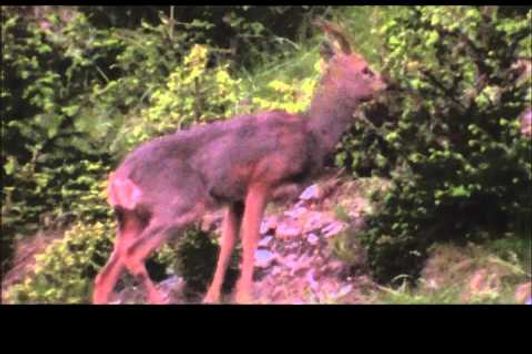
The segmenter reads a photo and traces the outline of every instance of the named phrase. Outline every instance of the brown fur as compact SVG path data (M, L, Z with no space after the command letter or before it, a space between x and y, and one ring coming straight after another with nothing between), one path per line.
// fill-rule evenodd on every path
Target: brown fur
M207 211L226 206L227 210L222 231L222 245L213 281L205 298L205 302L217 302L228 262L240 230L243 247L241 277L237 285L236 301L246 303L253 301L252 282L254 255L259 236L259 227L266 204L281 190L304 185L321 172L324 162L353 120L353 113L359 103L370 99L385 86L381 77L371 72L363 58L350 52L344 39L328 61L328 69L321 81L308 112L295 115L280 111L264 112L248 116L242 116L157 138L140 146L129 155L110 177L109 202L115 208L120 224L113 255L96 279L94 298L95 303L107 302L121 270L125 269L140 278L148 292L148 301L159 304L162 300L147 274L144 264L146 257L166 240L169 235L178 233L191 223L197 220ZM334 39L342 35L331 27L323 27Z

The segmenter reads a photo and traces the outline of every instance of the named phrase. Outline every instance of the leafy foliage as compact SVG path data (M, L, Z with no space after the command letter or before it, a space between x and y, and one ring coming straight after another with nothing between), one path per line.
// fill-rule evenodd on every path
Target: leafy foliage
M530 55L530 11L506 16L499 8L441 7L415 8L391 21L382 28L387 39L388 65L392 77L403 87L366 112L367 119L356 123L353 133L363 138L347 140L351 151L356 151L350 167L358 174L376 173L392 176L393 187L384 197L382 208L368 220L368 228L362 237L368 249L370 264L378 280L388 281L400 274L419 275L429 245L436 241L450 240L458 242L501 236L506 232L524 235L530 228L529 218L531 201L528 187L532 181L528 139L520 134L518 118L530 100L530 78L521 83L517 80L519 73L513 66L519 56Z
M7 292L7 301L11 303L89 303L92 286L92 282L98 270L105 262L111 251L112 245L112 237L114 230L111 224L97 223L86 225L78 224L71 228L64 237L51 243L43 253L37 255L32 275L26 278L23 283L12 286Z
M378 302L397 304L458 304L462 303L475 304L508 304L523 303L526 299L526 290L530 276L520 257L509 248L498 251L494 244L500 244L500 240L487 242L483 245L468 244L464 247L459 247L449 244L435 244L429 248L430 258L421 275L417 287L412 287L405 277L398 277L397 281L403 279L400 286L396 289L381 286L377 298ZM515 238L506 238L504 243L519 245L521 241ZM517 248L518 253L523 249Z
M386 282L401 274L417 277L432 243L451 240L460 243L500 237L500 248L511 233L523 236L530 234L530 141L521 135L517 118L532 99L529 80L514 66L518 57L531 58L530 9L519 7L356 7L350 8L273 6L264 8L246 6L189 8L177 6L132 8L86 7L44 11L38 16L31 15L32 7L2 7L2 148L4 152L2 163L2 270L7 268L14 239L60 223L72 226L64 240L53 244L39 257L37 271L9 292L12 302L87 302L94 272L102 265L110 247L111 217L103 197L106 175L127 151L146 139L171 131L258 110L283 109L292 112L305 111L321 71L317 38L310 38L310 19L319 14L341 21L352 36L358 50L380 69L385 68L400 88L361 109L362 120L358 120L339 146L335 162L357 177L374 175L391 179L391 187L374 196L378 206L369 218L361 240L367 249L370 268L377 279ZM163 274L175 266L197 292L209 283L216 255L216 243L195 229L186 234L176 253L167 247L148 262L151 273ZM348 236L339 247L348 259L352 242ZM89 250L73 255L69 248Z
M96 69L98 59L110 53L100 49L89 61L84 57L91 49L82 47L88 42L81 39L84 35L90 38L90 30L86 28L83 19L77 17L67 24L63 24L60 31L54 32L50 29L60 25L60 18L50 15L46 21L30 21L25 17L18 16L15 10L7 8L2 11L3 66L2 73L5 90L2 91L2 105L4 109L2 149L5 153L2 174L4 184L2 213L3 225L2 248L8 256L13 236L18 233L27 234L46 224L46 220L64 216L65 211L80 216L88 210L71 210L72 205L79 205L79 194L85 192L91 194L106 169L103 165L108 163L110 156L95 143L102 135L106 125L94 125L94 120L84 114L84 93L92 84L103 79ZM94 217L100 217L102 209L94 209ZM4 257L2 267L6 261L10 258ZM65 53L58 57L57 52Z
M184 279L187 285L186 292L188 296L193 296L199 293L203 294L212 280L216 265L217 258L219 251L219 247L209 234L198 228L193 228L185 233L178 243L177 254L176 273L180 274ZM223 286L223 290L228 291L234 286L238 273L238 265L239 253L235 252L227 269L225 280Z
M218 65L212 68L207 68L208 54L208 48L200 45L195 45L185 57L180 65L175 66L164 84L154 90L150 98L150 105L140 113L138 117L132 119L121 127L119 136L125 137L126 151L151 137L170 131L178 130L189 126L193 123L202 123L217 118L229 117L236 113L241 93L239 91L239 81L232 78L228 70L228 64Z
M251 100L252 106L259 110L273 110L278 109L293 113L301 113L308 107L312 98L319 76L322 72L322 61L317 61L313 67L315 71L305 78L293 78L288 82L277 79L270 81L261 92L259 96L254 96Z

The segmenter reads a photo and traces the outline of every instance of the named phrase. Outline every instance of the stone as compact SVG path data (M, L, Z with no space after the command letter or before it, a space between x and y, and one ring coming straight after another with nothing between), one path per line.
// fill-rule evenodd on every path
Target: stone
M351 292L353 288L352 284L348 284L339 289L339 291L337 292L335 297L339 298L344 296Z
M338 261L331 261L327 263L327 268L330 272L335 273L339 272L343 267L344 266L342 262Z
M280 287L276 287L272 292L271 296L273 301L279 301L282 297L285 291L284 289Z
M284 238L288 238L297 236L301 234L301 228L299 225L292 223L284 222L280 224L279 224L276 230L276 234L281 237Z
M270 266L273 261L276 257L275 254L269 251L260 249L255 252L255 266L259 268L266 268Z
M269 236L266 236L259 241L258 246L260 248L265 248L269 247L270 244L273 239L273 236L267 235Z
M312 261L312 258L305 256L301 256L296 260L292 263L292 267L290 274L291 276L298 275L309 268Z
M168 292L173 291L179 291L185 284L184 279L180 277L174 275L166 279L159 283L158 284L158 288L162 291Z
M336 221L331 223L325 227L321 230L323 234L326 238L329 238L339 233L344 229L345 225L346 224Z
M281 263L282 263L284 267L288 268L292 269L291 268L295 267L296 263L295 260L296 262L297 255L293 254L289 254L289 255L281 259Z
M317 185L313 184L305 189L299 197L300 200L310 201L311 200L319 200L321 196L321 191Z
M160 282L157 286L165 302L173 302L180 301L183 296L183 292L186 284L183 278L174 275Z
M261 222L260 229L260 234L263 235L275 230L277 227L277 218L275 217L267 217Z
M304 200L300 200L293 206L296 208L302 207L306 205L306 202Z
M312 269L307 273L306 278L306 279L310 287L313 291L317 291L319 288L319 284L315 279L314 277L315 271L316 270Z
M289 252L295 251L298 247L298 243L296 242L291 242L285 245L285 251L291 251Z
M300 206L301 207L297 207L284 212L284 215L292 218L296 219L308 212L308 209L304 207Z
M312 245L317 245L319 241L319 237L317 236L313 233L312 233L307 236L307 242Z
M274 267L271 272L271 275L275 276L280 274L282 271L280 267Z
M329 222L331 222L331 221L325 214L318 212L311 212L313 213L309 213L304 223L303 230L303 232L307 233L319 230L324 225Z

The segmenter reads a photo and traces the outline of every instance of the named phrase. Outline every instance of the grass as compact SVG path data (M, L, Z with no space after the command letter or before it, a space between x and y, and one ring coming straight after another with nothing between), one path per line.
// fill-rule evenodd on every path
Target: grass
M376 303L391 304L523 304L531 294L525 290L530 289L531 274L529 269L524 267L525 262L512 248L523 251L517 246L522 244L522 240L514 239L507 239L487 243L482 246L471 244L465 247L460 247L448 244L437 245L432 248L430 257L416 287L410 287L406 279L398 289L380 286L376 299Z
M268 94L268 83L274 80L279 80L285 82L290 82L316 76L314 66L319 59L320 46L324 38L323 34L317 28L313 30L316 35L302 43L294 43L290 42L284 43L283 48L276 48L275 53L266 53L263 58L256 63L251 71L241 67L237 76L242 79L243 87L250 97L261 97ZM396 7L381 6L377 7L367 7L353 6L342 8L335 8L331 10L332 21L341 24L355 51L361 54L378 69L381 65L385 37L377 31L389 17L401 10Z

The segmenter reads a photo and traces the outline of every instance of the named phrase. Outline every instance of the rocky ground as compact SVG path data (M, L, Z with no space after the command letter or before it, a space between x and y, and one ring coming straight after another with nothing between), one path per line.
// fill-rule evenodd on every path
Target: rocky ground
M369 278L364 251L357 243L356 233L363 226L365 214L370 213L372 207L368 201L369 190L387 187L382 180L375 184L334 176L329 176L308 187L293 202L277 205L268 209L260 228L261 239L256 254L254 285L256 304L318 304L417 303L492 303L494 295L504 290L503 280L513 272L497 258L489 254L482 256L469 249L443 245L435 251L423 271L421 285L417 292L412 294L379 286ZM169 303L177 304L188 303L200 303L203 293L192 299L183 295L186 285L182 278L174 275L158 284L159 289L166 297ZM531 293L532 283L524 276L522 281L511 287L510 294L495 303L532 303ZM128 287L119 294L115 303L143 303L142 292L138 288ZM203 227L218 234L221 223L221 212L206 218ZM450 296L445 294L455 286L459 286L458 294ZM233 303L232 293L223 298L222 303ZM391 295L383 298L383 294Z
M430 303L532 303L532 285L529 274L491 254L476 248L441 245L430 257L422 274L421 286L413 293L383 287L376 284L369 278L364 251L357 243L357 233L363 225L365 216L373 211L368 199L371 190L386 188L385 181L366 179L354 180L336 175L329 175L310 186L288 202L273 204L267 210L260 228L261 237L256 254L254 285L256 304L307 304ZM17 249L15 267L2 282L3 287L19 282L31 271L34 256L43 250L47 243L61 235L59 231L47 237L37 235L31 243L22 243ZM170 304L200 303L203 295L190 296L183 278L174 275L160 282L157 286ZM118 304L144 303L144 291L126 279L112 303ZM222 211L205 217L202 227L216 235L220 234ZM233 303L233 294L226 294L221 303ZM501 292L509 292L506 297L500 299ZM449 293L454 287L458 289L455 295Z
M338 178L326 178L308 187L299 196L296 201L268 209L260 228L261 239L256 254L254 281L256 302L263 304L353 303L366 302L366 290L375 286L365 273L363 252L355 245L350 250L352 258L349 262L339 259L333 252L335 242L349 233L353 233L362 226L364 214L369 206L367 200L361 197L356 183ZM158 284L159 288L168 298L169 303L185 303L183 295L184 281L180 277L174 276ZM126 288L119 295L115 303L127 303L136 302L140 292L135 288ZM207 223L206 228L213 228L218 235L221 222L221 214L215 214ZM232 302L230 295L225 298L224 302Z
M352 266L343 262L333 255L332 246L335 238L343 236L345 232L355 232L362 224L361 205L357 205L342 221L329 209L324 207L325 200L335 197L325 195L327 191L326 186L315 184L305 190L292 208L280 213L267 215L261 226L261 239L256 255L256 278L255 287L258 303L311 303L342 302L351 303L362 302L360 287L368 285L369 279L361 272L355 272ZM363 261L359 259L358 265L362 265ZM364 257L360 252L357 257Z

